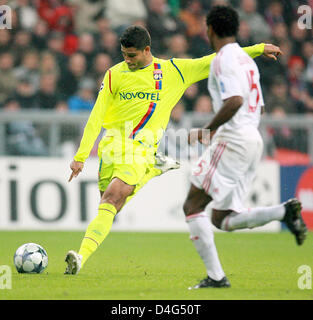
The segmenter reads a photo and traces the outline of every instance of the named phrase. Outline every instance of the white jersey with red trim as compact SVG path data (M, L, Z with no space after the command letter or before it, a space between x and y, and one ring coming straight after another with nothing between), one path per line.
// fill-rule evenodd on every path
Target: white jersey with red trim
M235 132L245 126L252 126L257 128L260 122L261 108L264 104L260 82L260 76L258 68L256 64L241 48L237 43L229 43L221 48L212 62L208 84L208 88L213 101L213 109L216 114L223 106L223 101L233 96L241 96L243 99L243 104L234 116L227 122L219 128L217 133L228 133Z
M255 177L257 167L262 157L263 143L258 127L260 120L261 108L264 104L259 79L260 78L258 68L252 59L244 53L237 43L232 43L224 46L213 60L209 80L209 89L213 102L213 107L215 114L221 109L224 100L234 96L242 96L243 104L231 119L219 127L213 138L211 144L197 162L192 167L191 183L196 187L205 191L214 200L209 204L213 208L219 210L231 210L239 213L244 207L244 200L248 193L252 182Z

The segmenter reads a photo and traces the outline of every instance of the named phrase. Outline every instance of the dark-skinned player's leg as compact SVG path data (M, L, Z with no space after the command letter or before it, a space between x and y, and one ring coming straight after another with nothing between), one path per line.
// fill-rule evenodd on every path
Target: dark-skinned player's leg
M230 231L248 228L260 227L272 221L280 221L284 222L295 237L296 242L298 245L302 245L306 238L307 232L307 228L301 214L302 206L300 200L293 198L287 201L277 205L263 207L247 208L242 208L239 212L231 211L212 210L212 217L211 215L212 222L216 227L224 231Z
M192 183L191 185L188 194L183 207L186 217L198 213L203 212L208 204L212 201L212 198L207 194L206 194L204 190L196 188Z
M205 264L208 276L195 286L188 289L195 289L209 287L229 287L230 285L227 279L220 263L214 241L214 236L211 224L205 210L206 206L211 202L212 198L201 189L196 188L192 183L183 207L186 217L186 221L190 231L190 238L193 242L197 251Z

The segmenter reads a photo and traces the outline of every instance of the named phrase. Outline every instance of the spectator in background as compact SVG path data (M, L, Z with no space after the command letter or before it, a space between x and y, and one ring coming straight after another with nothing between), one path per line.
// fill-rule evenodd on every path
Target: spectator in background
M16 64L18 65L21 64L21 61L24 54L27 51L33 50L31 40L32 42L32 37L30 31L23 30L19 30L15 35L12 47L12 52L14 52Z
M31 1L27 0L17 0L15 4L13 2L13 6L11 3L12 8L15 10L19 23L19 28L29 30L33 29L36 24L38 20L38 16L37 11L31 4Z
M199 0L195 0L193 1L187 2L185 6L179 11L179 18L183 21L186 26L186 35L191 38L195 36L200 34L202 31L203 26L202 26L204 18L204 13L201 2Z
M253 43L253 39L251 33L250 27L248 23L246 21L242 20L240 23L237 39L238 43L243 47L252 45Z
M165 55L169 58L174 58L172 57L179 58L190 58L189 54L187 53L188 51L188 43L186 37L182 34L175 34L167 39L168 45L168 50L166 54Z
M79 84L78 90L77 94L74 95L70 97L68 101L69 111L74 112L81 112L85 111L86 112L90 112L92 109L95 102L94 92L95 88L95 82L90 79L84 78Z
M206 20L206 15L211 6L218 5L228 5L228 1L224 0L207 1L203 0L195 0L193 1L184 1L179 16L181 20L185 25L187 38L189 45L189 53L191 57L201 57L209 54L213 52L213 51L208 42Z
M199 94L199 88L198 83L195 83L193 84L187 88L182 98L182 101L185 107L185 110L191 112L189 111L193 111L193 107Z
M15 91L11 97L11 100L13 100L17 102L22 110L33 109L39 108L38 107L36 99L36 88L27 75L22 75L18 78L17 85L17 86Z
M178 17L181 7L182 6L183 6L182 2L184 2L181 0L168 0L167 3L170 12L174 17ZM147 0L143 0L145 1Z
M68 59L65 54L64 49L64 37L62 33L60 32L51 32L48 37L47 44L47 50L53 54L56 59L58 65L61 70L64 70L66 67Z
M98 53L95 57L93 61L92 70L92 75L97 79L101 78L101 82L106 72L113 64L112 59L111 59L110 55L109 55L105 53Z
M56 89L57 87L57 79L55 74L53 73L43 73L40 79L40 86L36 96L36 103L40 109L45 110L54 110L56 107L60 99L60 97Z
M76 93L78 89L78 85L81 80L85 77L86 73L86 59L84 55L80 53L75 53L69 57L68 64L66 70L62 70L59 81L58 88L59 89L63 99L67 99Z
M257 4L256 0L241 0L240 4L240 8L238 9L238 13L241 20L243 20L247 22L250 28L252 36L254 43L263 42L270 39L271 32L269 27L264 18L257 11Z
M284 16L284 8L281 2L282 1L273 0L275 1L271 1L268 6L265 10L265 19L268 25L272 28L278 23L281 23L286 24L286 22Z
M61 156L67 157L71 157L77 147L77 141L78 137L82 134L80 129L78 125L72 124L62 124L60 127L60 141L59 152ZM67 113L69 110L69 108L66 100L59 100L55 108L56 113L63 114Z
M165 0L148 0L148 7L147 28L154 43L153 50L157 55L164 54L167 50L166 39L174 34L179 33L185 33L185 25L178 19L171 15L169 11Z
M214 6L220 5L223 6L231 5L231 1L227 0L212 0L211 5L209 9L209 10ZM206 0L202 0L202 3L206 2L204 1Z
M290 26L292 21L297 15L297 13L298 7L306 2L306 0L286 0L282 1L276 0L261 0L263 1L258 1L258 11L265 16L265 18L270 27L271 27L272 23L275 23L281 19L281 14L283 17L283 19L285 23L289 26ZM282 7L282 13L280 12L281 8L274 2L279 2ZM271 4L275 3L272 9ZM270 9L268 8L271 7Z
M278 106L282 106L285 114L294 114L298 111L293 100L289 95L288 90L288 86L286 80L282 77L278 77L274 78L273 83L270 88L270 92L265 96L265 109L267 113L272 113L275 107Z
M104 10L105 9L101 10L94 16L95 26L96 24L96 29L93 33L95 40L96 45L99 43L102 35L103 34L107 32L111 31L109 21L105 16L104 14Z
M11 122L6 126L6 152L8 155L19 156L47 156L48 154L46 147L36 130L32 123L28 121L17 121ZM18 101L14 99L8 99L4 106L4 110L7 112L15 112L21 110L21 107Z
M204 14L203 17L199 19L200 24L201 28L200 28L198 33L191 36L187 38L189 44L189 48L188 53L193 57L201 57L205 55L207 55L213 52L213 51L209 44L207 34L206 19Z
M298 141L295 140L294 132L292 132L290 128L286 125L276 128L267 127L267 133L270 138L272 143L267 146L268 148L267 152L272 156L275 154L276 149L282 148L296 150ZM285 109L282 105L274 105L272 108L271 117L275 118L279 118L281 119L286 118L287 115Z
M32 36L32 42L34 46L37 50L46 50L47 46L47 41L49 30L46 21L39 19L33 29Z
M113 31L117 33L118 38L122 33L128 26L133 24L139 20L146 20L147 16L147 11L145 6L143 0L129 0L125 1L107 0L106 4L106 8L105 15L109 21L110 26Z
M59 80L60 72L60 67L57 63L57 61L55 57L51 52L47 50L42 52L39 64L39 71L41 75L46 74L54 74L57 80L58 78Z
M49 29L53 31L59 31L63 33L68 33L73 32L74 26L74 22L73 13L70 7L65 0L38 0L38 6L37 8L39 16L48 23Z
M107 54L111 56L112 59L114 64L119 62L122 61L122 57L119 43L118 39L117 34L110 30L106 31L108 32L103 32L100 39L98 48L98 52L102 52Z
M287 78L287 70L283 63L279 57L279 61L272 61L266 58L261 57L256 59L256 62L259 68L261 85L263 90L264 96L266 96L271 91L271 87L273 84L273 77L276 77ZM281 56L284 57L284 55Z
M306 41L302 43L302 56L304 59L306 65L308 66L308 64L310 60L313 56L313 41Z
M96 52L95 48L95 44L93 36L91 33L84 32L79 36L78 41L78 52L84 55L86 60L86 71L88 72L91 70L94 57L95 57Z
M77 50L78 44L78 40L74 32L74 16L73 11L70 5L64 0L38 0L38 13L40 17L48 23L49 30L53 31L57 31L63 33L64 37L64 52L67 56L73 53Z
M171 113L170 120L173 125L178 129L182 127L182 122L185 112L185 107L183 102L181 101L179 101L172 111Z
M212 112L212 103L210 97L206 95L202 95L197 98L197 99L194 106L194 112L198 114L203 114L204 117Z
M289 61L288 65L289 69L288 70L288 78L290 89L290 94L292 98L296 101L298 108L300 112L304 112L309 111L306 109L311 109L311 99L309 99L309 92L305 80L304 74L305 66L304 61L301 57L297 56L292 56Z
M99 11L104 9L105 5L105 1L91 0L71 0L71 5L76 7L73 13L74 15L74 19L75 23L74 27L75 29L75 33L79 34L83 32L89 32L93 33L97 31L97 26L94 17Z
M288 67L288 62L291 56L292 50L292 44L290 40L288 39L286 40L282 40L278 42L277 43L277 44L281 49L283 53L284 54L280 56L279 63L283 66L286 71ZM287 75L287 72L286 73Z
M272 37L271 35L272 40L270 40L274 43L277 43L281 41L288 41L289 36L288 33L288 29L287 25L283 22L277 22L272 28Z
M14 58L12 54L9 52L2 52L0 55L0 89L1 87L0 94L0 106L3 106L4 102L12 95L16 87L16 82L17 80L15 75L13 71L14 62Z
M57 103L55 108L56 112L60 113L64 113L68 112L69 109L68 106L67 102L63 100L59 100Z
M312 53L313 48L313 44L311 42L308 47L307 45L306 47L307 48L302 50L305 50L304 54L306 58L307 62L307 66L304 74L307 85L311 90L311 95L313 98L313 51Z
M288 71L288 76L289 84L292 86L296 86L300 91L303 87L303 79L302 74L304 70L305 66L304 60L303 60L301 56L298 56L295 55L291 56L288 62L288 67L289 67Z
M40 76L39 71L39 56L36 50L30 50L26 52L23 54L21 64L20 66L15 68L14 71L15 75L17 78L25 76L26 77L27 76L29 80L37 91L39 84L39 80Z
M0 53L10 51L12 46L12 40L10 30L6 29L0 29Z
M296 20L292 22L290 29L290 35L292 39L293 46L292 50L292 54L297 56L301 56L302 52L301 53L302 47L302 43L306 40L307 34L307 29L300 29L298 25L298 21Z

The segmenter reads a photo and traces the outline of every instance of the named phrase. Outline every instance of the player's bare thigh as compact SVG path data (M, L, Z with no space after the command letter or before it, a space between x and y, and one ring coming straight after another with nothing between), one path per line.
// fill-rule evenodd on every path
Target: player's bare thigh
M204 210L208 203L209 203L213 200L212 199L203 189L199 189L192 184L191 185L188 194L183 206L183 209L186 216L190 215L204 211Z
M120 210L123 206L127 198L128 197L134 192L135 186L129 185L127 184L123 181L116 177L112 179L105 191L100 191L101 199L100 203L109 203L113 205L114 205L117 210L118 213Z

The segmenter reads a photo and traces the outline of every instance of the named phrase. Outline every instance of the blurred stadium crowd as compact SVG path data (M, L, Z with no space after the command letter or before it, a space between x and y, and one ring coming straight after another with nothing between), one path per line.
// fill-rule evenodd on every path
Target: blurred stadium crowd
M313 29L301 29L298 23L299 15L296 11L301 4L313 6L313 0L302 1L292 0L275 1L265 0L122 0L24 0L6 1L0 0L0 5L9 5L12 10L12 29L0 29L0 109L10 111L35 109L62 112L73 112L88 111L92 109L99 88L106 70L123 59L120 50L119 38L124 29L131 24L137 24L147 27L152 37L152 51L154 55L163 58L193 58L202 56L213 52L207 40L205 18L212 5L229 3L238 9L241 20L238 41L243 47L261 42L272 43L281 47L285 54L276 62L260 56L256 59L261 75L261 81L267 112L277 117L284 117L289 114L313 114ZM190 111L206 115L211 113L211 101L207 91L207 80L190 86L173 111L170 123L179 125L183 117ZM288 127L271 134L280 136L279 141L290 148L294 137Z

